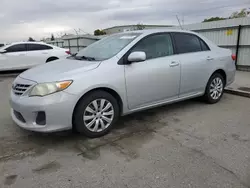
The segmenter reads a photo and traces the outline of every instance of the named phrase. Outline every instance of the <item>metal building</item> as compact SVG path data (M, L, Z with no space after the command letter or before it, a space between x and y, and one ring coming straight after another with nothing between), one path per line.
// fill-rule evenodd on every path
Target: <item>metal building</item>
M250 70L250 17L245 17L247 18L241 18L210 22L201 23L186 25L182 26L183 29L187 30L191 30L199 33L203 35L209 39L217 44L218 46L230 49L235 53L237 57L236 64L238 69L243 70ZM179 28L180 30L180 27L173 27L175 28Z
M187 30L191 30L199 33L210 39L211 41L215 42L218 46L230 49L236 54L237 58L236 63L238 69L243 70L250 70L250 16L245 18L241 18L210 22L200 23L187 25L183 25L182 28ZM69 48L73 54L74 53L105 36L81 35L68 35L54 41L46 41L47 43L62 47ZM108 34L117 33L132 30L138 29L136 25L127 25L125 26L116 26L111 28L103 29ZM170 26L156 25L143 25L146 27L143 29L153 29L166 28ZM182 29L179 27L170 27L177 29Z
M138 25L124 25L120 26L116 26L104 29L102 30L107 34L111 34L123 32L130 31L138 30ZM172 27L169 25L143 25L145 24L142 25L143 29L158 29Z
M61 38L58 38L52 41L50 40L45 41L46 43L54 45L60 47L67 48L69 49L71 53L76 53L80 50L93 43L100 39L102 37L90 35L66 35Z

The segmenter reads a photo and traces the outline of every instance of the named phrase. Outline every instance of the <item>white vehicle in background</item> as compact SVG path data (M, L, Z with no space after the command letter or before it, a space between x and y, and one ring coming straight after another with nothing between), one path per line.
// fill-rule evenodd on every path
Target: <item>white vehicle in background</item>
M17 43L13 43L9 45L4 46L0 48L0 71L14 70L18 70L27 69L37 65L43 64L60 58L65 58L70 55L70 50L51 45L41 42L19 42Z

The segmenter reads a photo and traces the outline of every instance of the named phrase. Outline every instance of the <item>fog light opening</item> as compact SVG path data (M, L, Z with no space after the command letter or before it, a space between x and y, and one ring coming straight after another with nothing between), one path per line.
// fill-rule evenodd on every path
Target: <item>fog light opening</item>
M44 111L39 111L38 113L37 111L36 124L39 125L45 125L46 123L46 115Z

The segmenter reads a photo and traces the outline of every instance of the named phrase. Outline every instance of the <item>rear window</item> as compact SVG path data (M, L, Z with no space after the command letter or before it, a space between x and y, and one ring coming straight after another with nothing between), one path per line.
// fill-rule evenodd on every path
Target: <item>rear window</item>
M54 49L51 47L46 45L40 44L27 44L28 51L34 51L45 50Z

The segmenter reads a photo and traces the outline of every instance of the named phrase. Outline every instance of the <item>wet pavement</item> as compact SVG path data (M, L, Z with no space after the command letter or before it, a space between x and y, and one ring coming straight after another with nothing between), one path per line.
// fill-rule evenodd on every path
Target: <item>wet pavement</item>
M17 127L10 118L8 101L9 91L13 78L0 78L0 187L26 188L35 187L53 188L62 187L85 187L140 187L144 188L151 187L224 187L229 188L250 187L250 99L233 95L225 94L221 102L214 105L209 105L197 100L190 100L122 117L110 134L98 139L89 139L79 134L75 134L70 131L50 134L41 134L25 131Z

